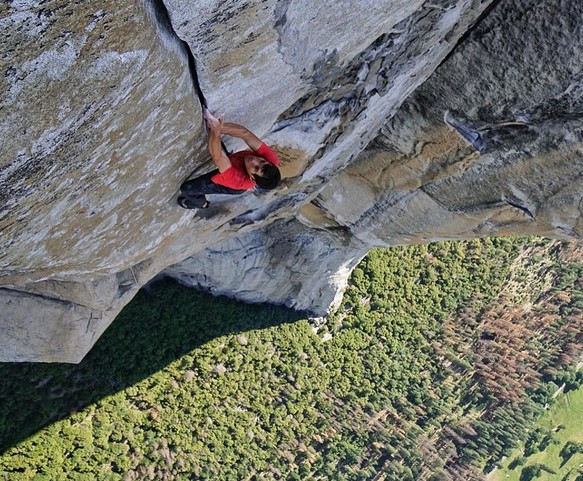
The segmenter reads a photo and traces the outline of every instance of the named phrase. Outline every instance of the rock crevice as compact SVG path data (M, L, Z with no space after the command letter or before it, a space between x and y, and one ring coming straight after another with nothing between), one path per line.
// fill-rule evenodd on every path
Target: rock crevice
M196 60L187 42L181 39L174 29L172 23L167 7L163 0L146 0L151 2L153 12L154 12L156 24L168 34L176 39L176 40L183 48L188 60L188 70L192 79L193 87L195 93L198 100L203 107L207 107L207 100L202 90L198 75L196 64Z

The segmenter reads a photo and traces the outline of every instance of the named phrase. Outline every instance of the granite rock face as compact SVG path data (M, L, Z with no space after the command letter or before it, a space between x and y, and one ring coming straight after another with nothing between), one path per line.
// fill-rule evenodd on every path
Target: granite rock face
M380 134L350 166L337 176L318 197L315 204L371 247L520 233L562 238L582 238L583 228L580 220L583 195L582 119L583 59L583 25L575 20L583 15L583 6L575 2L548 2L515 1L500 3L432 77L405 102L398 114L385 123Z
M0 61L0 274L0 360L79 361L119 311L153 274L142 272L147 265L155 266L173 235L183 235L188 228L184 215L173 208L177 185L198 164L206 161L200 107L188 65L187 51L152 5L131 1L69 2L57 0L41 2L32 1L4 2L0 7L0 36L3 40ZM57 335L62 324L63 336Z
M197 156L203 143L199 103L194 93L185 50L157 21L154 9L135 2L82 2L78 4L54 0L47 2L9 2L2 18L3 46L0 134L2 147L0 179L2 247L0 258L1 278L17 282L55 278L78 281L118 272L155 254L156 245L161 243L160 229L168 225L166 219L170 214L176 224L181 214L167 208L176 189L160 189L170 180L176 184L188 171L188 158Z
M311 194L299 209L298 219L317 236L319 232L342 232L345 243L362 252L371 248L498 235L535 234L557 238L578 239L583 235L580 219L583 194L583 159L581 155L581 88L583 27L572 19L581 18L582 7L571 2L541 2L517 1L498 4L425 83L409 97L394 116L389 116L377 135L352 163L326 182L316 195ZM287 240L287 233L273 229L243 240L248 249L269 265L270 250L264 246ZM211 290L235 292L231 282L198 276L194 284ZM306 306L321 314L325 305L302 299L301 295L294 297L296 305ZM302 119L307 132L317 131L317 116L310 119L309 114ZM301 258L313 256L311 242L302 242ZM230 256L213 256L215 269L222 270L221 258L230 266ZM213 252L230 252L231 242L215 246ZM180 266L194 265L209 253L201 253ZM332 258L320 257L328 270L335 271ZM271 269L282 264L281 258L272 256ZM239 272L246 270L241 255L236 267ZM337 146L328 142L316 156ZM283 298L271 292L271 300L286 302ZM255 272L251 261L247 266L247 276ZM262 293L273 288L271 283L257 290ZM243 297L248 300L259 294L246 292ZM279 278L290 279L284 267ZM187 268L182 270L182 279L188 279ZM194 266L191 271L208 272Z
M252 302L275 302L321 314L337 301L353 266L371 247L531 232L554 237L581 237L581 94L583 83L581 7L576 2L445 0L441 2L386 0L370 2L287 0L241 0L78 2L22 0L1 5L0 120L0 360L78 362L142 285L161 272L192 285ZM284 185L269 194L250 192L238 197L217 196L209 210L194 216L175 205L178 186L190 175L210 171L199 101L233 121L247 125L281 153ZM230 149L241 145L228 140Z
M339 304L349 275L368 250L357 241L341 232L325 231L312 229L295 220L275 222L264 229L258 229L222 242L164 271L165 275L172 277L184 284L206 290L217 295L226 295L246 302L282 304L294 309L322 313Z

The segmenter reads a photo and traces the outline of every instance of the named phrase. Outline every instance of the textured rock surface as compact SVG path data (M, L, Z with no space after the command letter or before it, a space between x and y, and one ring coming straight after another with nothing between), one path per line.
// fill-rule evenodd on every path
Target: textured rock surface
M393 114L408 95L428 77L451 50L461 36L491 2L479 2L467 0L445 1L441 7L428 2L401 0L385 0L374 2L355 2L347 0L329 0L315 3L308 0L276 0L184 2L180 0L166 0L175 31L188 43L196 59L201 85L211 108L228 114L232 119L249 126L261 136L268 132L268 139L284 153L285 173L303 176L288 184L291 190L310 194L348 163L372 140L387 117Z
M109 324L103 320L117 315L119 309L92 310L70 302L66 302L4 289L0 289L0 310L2 314L2 356L4 360L35 362L79 362Z
M0 333L0 359L27 359L16 339L28 339L25 353L36 352L31 360L78 360L140 286L129 272L133 286L115 284L118 280L124 283L131 265L138 276L142 267L161 255L172 234L188 228L184 214L171 208L179 181L203 158L200 108L194 92L185 49L169 32L152 7L134 2L69 2L56 0L44 2L24 1L3 3L0 7L0 36L3 42L0 63L0 146L0 283L7 288L35 293L31 296L0 290L2 326ZM63 335L44 336L43 330L57 331L62 323ZM90 337L84 335L89 318L103 321L90 323ZM12 336L17 325L25 332Z
M319 243L299 238L295 241L303 254L284 261L271 256L269 246L289 242L288 232L262 228L279 219L298 215L302 223L317 230L330 229L336 233L344 229L332 218L308 202L373 139L385 120L396 112L404 99L432 73L474 21L485 11L490 2L445 2L439 6L429 3L384 1L370 5L344 1L324 2L321 9L306 1L278 2L227 2L202 11L196 7L185 7L182 2L168 1L168 6L175 29L188 43L195 54L202 86L211 107L231 113L235 119L252 127L260 134L273 123L266 137L282 154L286 188L279 190L278 195L263 198L261 204L247 203L248 211L230 222L257 229L253 236L246 235L215 245L210 253L203 252L170 271L186 281L218 293L229 293L245 300L265 300L299 306L320 315L326 313L325 299L336 299L349 274L345 262L359 257L364 250L360 241L352 242L345 257L322 258ZM240 262L246 257L239 249L235 255L239 275L246 280L253 274L254 293L236 287L229 273L233 265L233 245L240 242L261 257L264 266L271 257L270 275L259 277L253 263ZM289 297L290 265L303 263L303 258L319 260L325 267L322 271L339 271L332 284L326 275L320 278L306 274L302 278L306 285L291 301ZM229 17L229 29L223 28L217 19ZM276 95L268 87L278 81L279 90ZM241 86L241 68L245 71L246 84ZM213 260L211 271L198 270L207 265ZM258 21L262 27L249 37ZM263 49L262 45L275 38L276 42ZM299 30L303 33L301 42L297 42ZM274 288L274 279L280 279L278 288ZM340 19L344 22L341 29L336 28ZM291 104L282 112L281 104ZM358 21L358 28L347 28ZM220 278L215 272L227 273Z
M320 89L322 80L334 70L350 61L382 35L390 32L394 26L420 9L424 2L420 0L386 0L358 3L345 0L325 0L317 3L307 0L213 0L202 2L186 2L182 0L166 0L176 33L190 45L198 64L201 86L211 106L218 110L228 112L234 120L253 125L261 133L268 131L284 111L312 89Z
M581 210L583 194L582 120L583 58L583 24L573 20L583 15L583 5L567 1L559 2L514 1L501 3L429 80L409 98L398 113L383 126L381 133L358 158L322 192L316 201L325 213L372 247L518 233L579 239L583 233ZM449 109L448 124L444 123L444 115Z
M3 45L6 52L2 61L2 113L0 127L2 149L0 178L2 246L0 264L3 279L23 280L59 277L77 281L100 274L110 274L140 262L154 253L161 229L169 225L168 214L177 222L181 214L166 209L176 189L160 188L171 179L176 184L187 171L187 159L199 150L202 140L198 104L194 95L186 56L181 46L164 32L147 9L134 2L87 2L72 6L69 2L49 1L40 6L32 2L10 2L2 19Z
M350 272L368 251L363 245L340 232L315 231L296 221L277 221L267 228L255 230L243 235L222 242L164 271L164 275L173 277L185 284L208 290L214 294L224 294L247 302L260 303L265 302L282 304L295 309L321 313L340 302Z
M338 296L354 263L371 247L511 233L531 233L576 238L581 235L581 77L582 8L575 2L508 0L487 11L492 1L446 0L438 3L398 0L370 2L287 0L130 2L24 1L1 4L0 116L0 360L79 361L138 288L163 271L193 285L256 302L271 301L322 313ZM251 192L237 198L217 197L209 210L194 217L175 206L176 189L194 168L196 174L209 169L199 103L189 67L188 48L194 53L200 85L211 109L226 112L228 119L246 124L281 152L285 182L277 191L262 196ZM488 17L450 54L462 36L482 14Z

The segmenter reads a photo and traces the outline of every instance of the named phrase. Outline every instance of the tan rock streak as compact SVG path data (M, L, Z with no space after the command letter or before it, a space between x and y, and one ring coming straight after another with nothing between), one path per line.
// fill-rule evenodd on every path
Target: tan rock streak
M517 1L500 4L421 88L405 102L397 115L386 122L379 135L356 160L331 183L317 199L319 207L370 246L386 246L493 235L536 234L561 238L579 238L582 234L580 223L583 188L582 127L581 108L583 31L580 24L566 21L583 15L582 6L569 2L542 2ZM338 202L339 191L343 198L355 200L361 193L362 202Z

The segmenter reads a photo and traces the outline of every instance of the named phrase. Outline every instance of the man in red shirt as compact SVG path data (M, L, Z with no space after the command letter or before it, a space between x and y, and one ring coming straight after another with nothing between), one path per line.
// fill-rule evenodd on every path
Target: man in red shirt
M217 119L205 107L204 114L209 129L208 148L214 164L219 169L194 179L184 182L181 187L182 196L178 198L179 205L186 209L207 208L210 204L206 196L208 194L240 194L256 186L267 190L275 188L279 183L281 176L278 168L279 162L277 154L249 130L241 125L224 122L224 115ZM221 143L221 134L229 135L240 138L252 149L238 152L228 155L223 151Z

